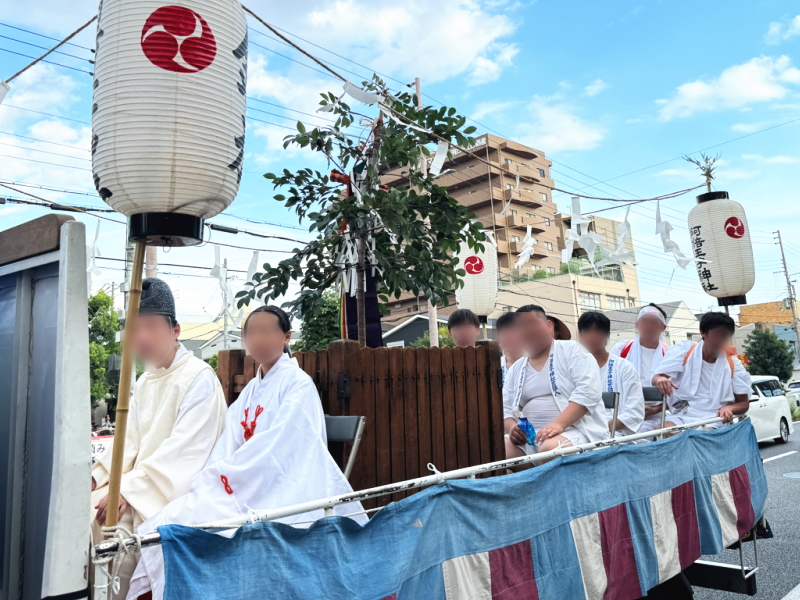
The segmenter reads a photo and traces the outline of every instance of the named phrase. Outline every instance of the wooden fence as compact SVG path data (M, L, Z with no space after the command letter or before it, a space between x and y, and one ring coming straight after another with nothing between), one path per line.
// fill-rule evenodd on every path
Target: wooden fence
M357 490L428 475L428 462L443 471L504 459L503 418L499 346L492 342L481 342L477 348L360 348L355 341L333 342L326 351L299 353L294 355L300 365L313 379L320 394L324 412L331 415L362 415L366 417L366 427L350 479L353 488ZM218 372L228 403L232 403L249 380L255 375L256 364L243 350L221 351L218 356ZM330 444L331 453L340 465L346 460L350 444ZM402 499L410 491L365 502L367 508Z

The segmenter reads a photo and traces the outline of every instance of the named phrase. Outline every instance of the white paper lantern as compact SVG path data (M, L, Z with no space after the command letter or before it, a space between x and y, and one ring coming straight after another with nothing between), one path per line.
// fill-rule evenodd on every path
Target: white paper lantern
M488 316L495 310L498 296L498 273L497 250L488 239L482 243L485 249L481 252L476 252L469 248L466 243L462 244L460 251L457 255L459 259L458 268L465 270L466 274L461 278L464 283L463 287L456 289L455 295L458 308L466 308L480 316Z
M241 5L235 0L194 0L172 4L157 0L104 0L101 4L98 22L92 122L93 130L92 148L94 181L100 196L113 208L130 218L131 237L147 237L150 244L188 244L200 242L203 220L215 216L231 204L237 192L242 172L245 130L247 58L247 24Z
M738 203L730 200L727 192L722 191L703 194L697 197L698 203L689 213L688 223L694 256L697 260L697 269L701 284L705 292L718 299L719 306L746 304L746 293L752 289L755 281L754 261L749 229L743 207Z

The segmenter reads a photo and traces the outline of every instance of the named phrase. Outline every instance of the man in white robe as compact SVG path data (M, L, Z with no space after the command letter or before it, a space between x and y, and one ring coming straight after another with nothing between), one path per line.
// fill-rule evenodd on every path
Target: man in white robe
M211 367L187 351L177 340L180 334L180 327L176 320L173 296L167 284L155 277L143 281L140 311L135 334L134 353L145 362L147 370L136 382L130 404L122 470L119 525L132 531L172 501L188 492L192 479L205 464L224 425L226 406L220 383ZM94 544L103 541L101 528L105 523L112 452L109 448L97 461L92 470L92 490L91 519ZM126 555L119 572L120 590L114 598L125 598L129 582L137 561L137 555Z
M670 414L667 418L666 426L681 425L721 416L724 421L707 425L707 428L716 428L731 421L734 415L747 413L751 391L751 379L736 355L729 346L735 329L734 319L722 313L705 313L700 320L702 342L682 341L670 348L660 365L658 372L653 378L653 384L669 397Z
M611 353L629 361L634 367L639 375L642 387L651 386L652 376L657 373L660 365L669 348L663 338L666 327L666 314L660 307L651 303L640 310L637 316L636 324L637 336L634 340L624 340L619 342L612 348ZM662 401L650 401L645 404L644 420L641 425L639 431L644 432L659 429L661 425Z
M139 528L139 534L147 533L164 524L198 525L233 518L245 518L254 510L272 509L353 492L351 486L328 451L322 407L313 381L298 365L296 360L284 354L262 377L261 368L228 411L225 429L203 470L195 477L188 494L173 502ZM165 585L161 546L143 548L142 557L133 580L129 597L133 600L151 590L154 600L162 599ZM323 509L283 518L278 521L305 527L324 515ZM362 525L367 519L359 502L334 507L335 515L349 515Z
M616 427L613 427L613 409L606 408L609 430L614 429L616 435L629 435L638 432L644 418L644 398L638 373L630 362L610 354L605 349L610 337L611 325L609 318L600 312L590 311L582 314L578 321L579 338L582 345L590 352L597 362L600 372L601 383L605 392L614 392L619 393Z
M576 445L605 439L608 433L598 368L594 359L578 342L554 340L554 326L540 306L526 305L517 310L517 325L520 329L528 356L521 358L508 368L503 389L507 457L511 458L533 453L538 450L526 442L526 437L518 425L520 417L525 417L534 426L539 452L544 452L562 445Z

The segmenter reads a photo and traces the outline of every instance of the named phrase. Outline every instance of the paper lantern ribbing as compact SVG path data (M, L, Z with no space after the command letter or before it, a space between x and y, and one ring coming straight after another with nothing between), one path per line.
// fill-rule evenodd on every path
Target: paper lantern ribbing
M739 203L730 200L727 192L721 191L703 194L697 197L698 204L689 212L688 223L694 256L697 260L697 269L701 284L705 292L717 298L720 306L746 304L746 293L752 289L755 281L754 261L749 229L744 209Z
M98 20L92 123L92 156L95 187L107 204L129 218L129 234L132 239L146 238L150 245L191 245L202 241L203 220L219 214L233 202L241 179L245 132L247 57L247 23L240 3L234 0L196 0L168 5L162 0L103 0Z
M459 259L458 268L463 269L467 272L462 279L464 286L455 290L456 301L459 308L469 309L477 315L488 317L496 308L498 292L498 268L496 248L487 240L483 242L484 251L476 252L469 248L466 243L462 244L460 251L457 255Z

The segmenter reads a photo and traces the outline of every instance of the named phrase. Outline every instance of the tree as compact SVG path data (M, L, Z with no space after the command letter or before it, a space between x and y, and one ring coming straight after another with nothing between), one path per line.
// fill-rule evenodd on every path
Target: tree
M215 353L207 362L211 366L215 373L217 372L218 364L218 354Z
M449 292L463 284L457 277L466 275L455 257L462 243L480 251L485 238L474 214L451 197L421 165L430 152L427 146L445 140L467 148L476 142L468 136L475 131L454 108L417 107L416 97L405 91L392 95L376 75L363 89L377 95L392 119L374 118L356 112L333 93L323 94L321 102L336 119L334 125L307 130L303 123L297 122L298 133L284 139L284 148L292 145L320 153L334 170L330 176L310 168L265 175L280 193L273 198L295 211L299 218L310 221L310 231L319 235L275 266L266 262L245 291L238 293L240 307L256 297L272 300L285 295L291 282L299 282L300 294L284 305L292 312L310 316L321 313L325 305L323 293L355 269L360 344L365 345L365 270L372 268L381 302L408 292L445 304ZM368 118L371 130L364 137L369 143L348 134L349 126ZM392 169L400 169L400 185L384 186L381 177Z
M113 308L113 299L102 290L90 297L88 303L88 314L90 350L90 385L92 402L104 401L109 393L116 395L116 389L107 383L106 370L106 362L110 354L119 354L119 345L116 341L116 332L120 330L120 326L117 315Z
M449 331L447 327L442 325L438 327L439 347L454 347L455 345L449 334ZM426 330L423 335L412 343L410 347L417 348L426 348L430 347L430 334L428 330Z
M323 295L323 305L319 311L315 313L304 314L302 318L300 340L293 345L293 351L301 352L326 350L329 343L341 338L340 312L341 308L341 295L334 291L325 291Z
M778 377L782 381L787 381L792 377L794 360L794 354L786 342L778 338L774 332L763 330L755 330L748 335L744 345L744 351L749 360L748 369L751 375L769 375Z

